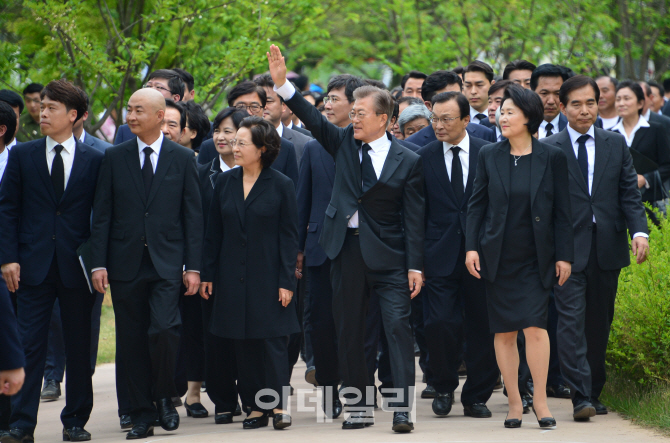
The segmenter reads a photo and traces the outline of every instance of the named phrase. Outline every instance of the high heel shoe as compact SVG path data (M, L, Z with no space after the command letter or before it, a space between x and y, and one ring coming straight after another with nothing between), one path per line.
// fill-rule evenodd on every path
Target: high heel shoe
M533 405L532 410L535 415L539 425L542 428L556 427L556 420L552 417L538 418L538 417Z
M510 419L506 418L504 422L505 429L506 428L520 428L522 424L522 420L520 419Z
M261 427L265 427L268 426L269 420L267 411L261 416L252 418L248 418L244 419L243 424L243 429L257 429Z

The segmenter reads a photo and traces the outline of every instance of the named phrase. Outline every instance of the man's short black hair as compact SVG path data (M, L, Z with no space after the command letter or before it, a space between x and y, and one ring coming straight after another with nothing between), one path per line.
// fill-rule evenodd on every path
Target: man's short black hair
M82 90L70 82L64 79L50 81L41 91L40 95L41 101L46 97L50 99L64 104L67 111L75 109L77 113L77 116L75 122L82 118L84 114L88 110L85 95Z
M327 94L334 90L344 89L345 95L350 104L354 102L353 92L360 87L366 85L364 81L358 77L351 75L347 74L343 74L332 77L328 84L327 89Z
M431 100L431 103L434 109L435 105L441 103L445 103L454 99L459 107L461 121L465 117L470 115L470 107L468 99L461 92L451 91L448 92L444 92L434 95Z
M465 69L463 75L465 80L465 74L469 72L482 72L490 83L494 78L494 73L492 67L486 63L479 60L475 60L468 65Z
M186 125L192 131L198 132L191 142L191 146L193 150L197 150L200 146L204 138L210 132L210 122L200 105L191 100L183 103L183 106L185 111L186 121Z
M600 91L595 80L593 78L583 75L577 75L570 78L563 83L560 89L559 95L559 99L562 104L567 107L569 99L569 94L573 91L590 85L594 91L596 104L599 100L600 96Z
M423 79L424 80L424 82L427 77L428 76L424 73L416 70L413 70L403 76L401 80L401 88L404 90L407 81L411 78Z
M387 90L388 90L387 86L381 81L380 80L372 79L365 79L364 82L368 85L374 86L380 89Z
M616 88L616 93L618 93L621 89L628 88L634 93L637 99L638 103L645 101L645 95L642 86L638 83L630 79L619 82ZM638 114L641 115L642 113L642 108L638 109Z
M539 66L534 70L530 80L530 87L532 91L536 91L540 77L561 77L565 81L574 75L574 72L570 69L563 66L551 64L544 64Z
M665 90L658 82L651 80L646 83L648 83L650 87L654 87L658 89L660 93L660 94L662 98L665 94Z
M424 101L431 101L433 96L440 90L445 88L450 85L457 84L460 90L462 90L463 83L461 79L454 71L439 70L430 74L426 79L422 87L421 95Z
M652 95L652 91L650 86L648 82L644 81L639 81L639 83L642 88L644 93L645 93L645 97L650 96Z
M518 59L506 65L503 72L503 80L509 79L510 73L516 70L530 70L531 72L536 69L536 65L526 60Z
M183 69L179 68L174 68L173 71L176 72L187 87L189 91L193 91L195 84L194 78L190 73Z
M3 101L0 101L0 126L5 126L6 130L5 134L1 137L3 146L8 144L14 137L16 133L17 127L17 117L11 105Z
M19 108L19 114L23 113L24 106L24 102L21 96L17 93L13 91L6 89L2 89L0 92L0 101L5 102L11 106Z
M403 103L408 103L408 105L420 104L424 104L423 100L417 97L403 96L404 97L400 97L397 101L398 105L399 105Z
M158 69L158 70L151 72L147 78L147 82L157 78L166 79L168 82L168 86L170 93L174 95L178 95L180 101L183 99L185 91L185 86L184 82L181 77L176 71L169 69Z
M501 108L505 101L509 99L519 108L528 120L527 127L530 135L537 133L541 123L544 119L544 107L540 98L537 94L530 90L524 88L517 84L511 84L506 88L505 93L501 102Z
M231 117L231 118L236 129L239 129L241 123L243 119L251 115L245 110L241 110L231 106L224 109L217 114L214 120L213 124L213 128L215 131L226 118Z
M238 97L252 93L256 93L259 97L260 103L263 108L266 106L267 100L267 96L265 90L254 81L246 80L239 83L232 88L228 94L227 99L229 106L233 106L233 104Z
M274 81L269 73L268 73L257 76L253 81L255 83L259 86L263 88L267 88L272 89L275 85ZM281 103L285 103L283 99L278 93L277 95ZM295 84L292 83L297 91L300 91ZM267 92L266 94L266 102L267 100Z
M177 110L180 114L180 131L184 130L186 123L186 114L184 106L181 102L175 102L174 100L165 98L166 108L172 108Z
M302 74L294 78L292 81L297 91L302 91L306 89L309 84L309 80L307 76Z
M507 79L503 79L503 80L498 81L491 85L488 91L488 96L490 96L495 93L502 89L506 89L509 85L515 83L512 81Z
M461 76L462 76L465 71L465 67L461 66L458 66L454 68L451 70L458 75Z
M44 87L45 86L39 83L30 83L25 87L23 91L23 95L34 93L40 93Z

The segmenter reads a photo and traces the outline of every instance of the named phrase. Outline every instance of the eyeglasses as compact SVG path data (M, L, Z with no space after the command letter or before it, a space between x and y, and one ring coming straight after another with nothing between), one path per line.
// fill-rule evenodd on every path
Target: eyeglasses
M348 115L351 120L353 120L356 118L358 118L358 120L362 120L369 114L361 113L356 113L356 112L352 110ZM380 115L380 113L375 113L376 115Z
M244 110L256 112L260 111L263 107L256 103L249 104L251 105L241 104L235 105L235 108L239 110Z
M323 96L323 104L332 103L333 105L339 102L343 100L339 98L332 96L334 97L329 96L325 96L324 98Z
M254 143L246 143L233 139L228 142L231 146L232 147L238 146L242 149L245 147L254 145L252 144Z
M434 124L441 122L446 125L454 121L455 120L460 120L460 117L450 118L440 118L434 115L434 114L432 115L431 116L430 121Z
M151 88L162 91L165 91L171 94L171 91L163 86L159 84L148 82L142 87L145 88Z

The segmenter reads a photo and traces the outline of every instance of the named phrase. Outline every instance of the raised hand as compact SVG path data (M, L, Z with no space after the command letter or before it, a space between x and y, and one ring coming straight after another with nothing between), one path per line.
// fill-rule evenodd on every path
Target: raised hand
M266 53L268 60L269 64L269 68L271 76L277 88L283 86L286 82L286 78L287 70L284 59L279 48L273 44L270 48L270 52Z

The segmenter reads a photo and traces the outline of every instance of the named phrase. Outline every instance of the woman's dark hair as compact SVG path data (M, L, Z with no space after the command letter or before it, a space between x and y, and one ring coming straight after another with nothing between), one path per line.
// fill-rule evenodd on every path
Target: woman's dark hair
M632 80L626 80L619 82L616 88L616 94L623 88L628 88L636 95L638 103L645 101L645 95L643 90L641 86L636 82ZM642 108L638 109L638 114L641 115L642 113Z
M528 120L527 126L528 130L531 135L537 132L544 117L544 108L541 99L536 93L531 90L526 89L516 84L511 84L506 89L500 105L502 107L504 103L507 99L511 99L514 104L519 108Z
M215 118L213 124L213 129L217 129L220 125L226 118L231 117L231 118L236 129L239 129L241 122L251 115L245 110L239 110L234 107L227 107L218 113Z
M2 143L7 144L13 139L16 133L17 127L17 117L12 107L7 103L3 101L0 101L0 126L6 126L6 131L2 138Z
M600 96L600 90L595 80L590 77L582 75L576 75L565 81L562 85L559 92L559 100L564 106L568 106L569 94L573 91L590 85L594 92L596 104L598 103Z
M40 97L43 101L45 96L52 100L62 103L65 105L67 111L75 109L77 113L76 122L87 112L87 103L82 90L70 82L64 79L50 81L41 91Z
M191 143L191 148L196 151L200 146L204 138L210 132L210 123L201 106L192 101L184 102L184 106L186 118L186 124L192 131L196 131L197 133Z
M263 168L269 168L279 154L281 143L280 137L276 129L265 119L255 116L251 116L242 120L239 128L248 128L251 132L253 144L259 149L264 146L267 150L261 156L260 160Z

